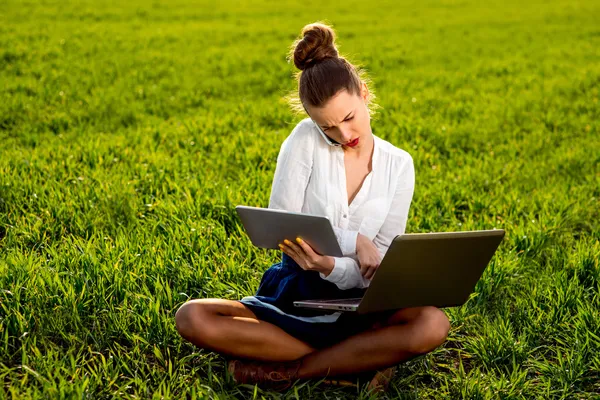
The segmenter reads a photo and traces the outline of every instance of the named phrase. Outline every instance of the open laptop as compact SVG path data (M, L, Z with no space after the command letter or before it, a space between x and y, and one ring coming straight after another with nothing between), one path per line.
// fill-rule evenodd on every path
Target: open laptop
M503 229L490 230L404 234L395 237L380 264L362 298L331 300L303 300L294 302L294 306L301 307L351 311L361 314L392 309L422 306L450 307L464 304L468 298L506 233Z

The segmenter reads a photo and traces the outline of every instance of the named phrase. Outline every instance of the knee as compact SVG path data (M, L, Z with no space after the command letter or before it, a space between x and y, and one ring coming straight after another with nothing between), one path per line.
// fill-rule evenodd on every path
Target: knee
M420 339L413 350L417 353L420 354L428 353L444 343L448 335L450 328L450 323L445 313L437 307L430 306L424 307L419 316L419 324L422 334Z
M183 304L177 311L175 315L175 319L176 329L182 337L198 345L210 342L210 338L213 334L211 329L211 325L209 321L210 315L207 311L205 306L200 302L196 300L192 300Z

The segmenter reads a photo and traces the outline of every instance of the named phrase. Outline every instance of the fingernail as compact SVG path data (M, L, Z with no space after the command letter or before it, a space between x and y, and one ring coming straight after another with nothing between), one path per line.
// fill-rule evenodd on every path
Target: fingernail
M288 245L292 243L288 240L286 239L284 240L285 244L289 244Z
M301 244L303 243L302 239L298 237L297 239L296 237L296 241Z
M277 245L280 246L278 247L283 248L283 245L281 243Z

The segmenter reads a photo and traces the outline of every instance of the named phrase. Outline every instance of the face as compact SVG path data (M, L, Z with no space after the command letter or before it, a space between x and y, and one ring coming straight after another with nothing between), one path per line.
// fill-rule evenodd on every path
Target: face
M343 145L345 150L354 149L358 149L370 142L372 134L370 124L370 117L367 106L368 90L365 84L363 84L361 96L351 95L345 90L340 91L333 97L322 107L308 107L307 111L311 118L321 129L328 137Z

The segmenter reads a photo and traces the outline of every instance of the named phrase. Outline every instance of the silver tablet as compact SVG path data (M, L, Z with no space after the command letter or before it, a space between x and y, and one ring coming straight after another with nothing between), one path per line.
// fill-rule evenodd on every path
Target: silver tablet
M284 239L295 241L296 236L306 241L318 254L338 257L342 257L343 255L329 219L325 216L321 216L274 209L237 205L236 210L253 244L258 247L269 249L279 249L279 243L283 243Z

